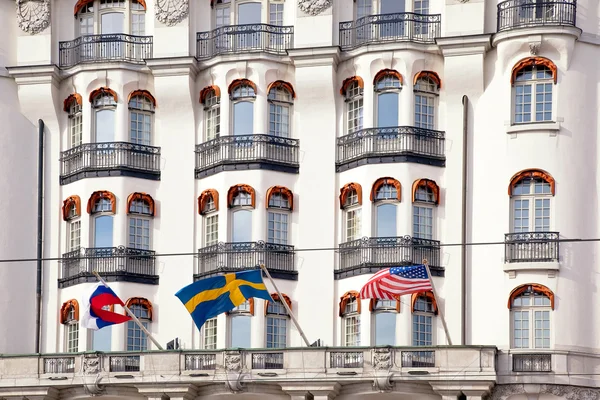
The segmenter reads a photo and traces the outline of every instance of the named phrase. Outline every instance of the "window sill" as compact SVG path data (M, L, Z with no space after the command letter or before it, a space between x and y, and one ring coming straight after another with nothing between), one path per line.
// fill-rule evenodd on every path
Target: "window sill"
M550 136L556 136L561 128L560 122L545 122L543 123L533 123L517 124L509 125L506 132L514 138L519 133L547 132Z
M504 272L508 273L510 279L515 279L518 272L533 271L547 271L548 277L553 279L556 275L556 272L560 270L560 265L558 261L550 261L548 262L515 262L511 263L505 262L503 268Z

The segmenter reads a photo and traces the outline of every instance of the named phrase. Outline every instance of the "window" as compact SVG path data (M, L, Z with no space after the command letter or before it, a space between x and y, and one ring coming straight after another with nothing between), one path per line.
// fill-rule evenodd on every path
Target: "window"
M551 347L551 312L554 307L554 295L547 287L536 284L528 284L517 288L511 293L509 304L511 311L512 339L512 348L537 349L547 349Z
M148 146L152 144L152 121L155 108L155 100L147 91L137 91L132 93L133 96L130 95L129 105L130 119L130 142L136 144Z
M80 216L80 200L79 196L71 196L63 202L63 218L67 223L67 241L66 239L67 246L66 251L68 252L79 251L81 242L81 222L79 218Z
M204 246L210 246L218 244L218 192L214 189L208 189L203 192L199 198L199 207L200 213L203 217L204 231Z
M214 10L215 20L215 28L219 28L225 26L230 26L230 12L231 14L230 8L231 0L216 0L216 5Z
M284 0L269 0L269 24L277 26L283 26L284 6Z
M554 180L550 175L543 171L539 170L527 170L521 172L514 176L511 182L509 190L511 195L512 209L512 233L540 232L548 232L551 228L551 216L552 198L554 195Z
M254 131L254 121L253 117L254 107L254 100L256 97L256 89L254 83L245 79L233 81L229 88L233 111L233 135L253 135Z
M203 348L207 350L213 350L217 348L217 318L211 318L206 321L202 327L203 331Z
M381 178L374 183L371 195L371 199L374 203L375 215L375 222L374 226L375 236L379 238L386 238L397 237L397 204L400 199L400 183L396 180L392 178Z
M393 300L373 299L374 306L372 308L373 314L374 336L374 341L373 345L389 345L394 346L396 343L396 321L397 313L399 310L399 302Z
M105 254L110 257L113 245L113 215L115 212L116 199L112 193L105 191L93 192L88 202L88 212L93 216L93 241L94 255L99 256ZM100 260L90 260L93 261L102 261Z
M342 336L342 340L343 346L361 346L360 329L360 298L358 292L351 291L353 292L348 292L342 296L340 304L340 315L342 318L342 327L343 331Z
M437 98L439 95L439 77L435 73L424 71L418 74L416 82L414 86L414 123L415 127L430 130L434 130L436 127L436 110Z
M513 97L514 95L513 110L513 123L517 124L553 121L553 90L556 83L557 75L556 67L550 60L539 57L528 58L516 64L512 71Z
M344 186L341 191L340 198L340 202L343 213L343 235L346 242L354 241L360 238L362 232L361 219L362 189L360 185L356 183L351 183Z
M101 329L92 331L91 336L92 336L91 351L100 351L107 352L112 351L112 330L113 326L107 326ZM111 306L105 306L101 309L111 311Z
M73 299L65 302L61 308L61 322L64 326L65 348L65 352L70 353L79 351L79 306L77 300Z
M146 333L133 321L131 320L127 322L127 326L126 351L143 351L148 350L148 339ZM128 305L130 310L139 320L146 330L149 330L149 324L151 321L151 313L145 304L137 303Z
M154 216L155 210L155 206L153 198L148 194L136 192L129 195L128 200L129 232L128 247L132 249L145 250L150 250L151 246L151 220Z
M146 10L145 3L141 3L135 0L128 1L122 0L92 0L90 1L79 1L75 6L75 13L79 23L77 29L80 36L99 34L113 35L114 34L130 34L136 36L145 36L145 14ZM117 47L121 43L109 42L108 46L102 46L101 51L114 54L115 46ZM125 28L126 16L129 13L129 28ZM112 50L108 48L112 46ZM97 28L94 29L95 24Z
M252 208L254 208L255 202L255 193L253 188L247 185L237 185L230 188L228 192L229 206L232 211L232 224L231 228L232 236L232 242L236 243L240 243L237 248L241 248L239 246L247 246L248 242L252 242Z
M288 243L290 217L293 205L293 195L291 191L284 187L274 186L267 190L267 202L268 206L267 217L267 242L274 244L287 245Z
M401 88L402 78L400 74L393 70L381 70L376 76L374 80L374 88L376 96L377 117L376 126L380 128L393 127L399 126L399 92Z
M343 93L345 97L346 109L346 133L350 134L363 129L363 85L360 83L363 81L353 77L343 85Z
M277 81L270 85L270 88L268 92L269 112L269 134L273 136L283 137L287 138L290 137L290 132L292 108L294 95L291 85L281 81Z
M92 107L94 110L94 120L95 142L99 143L106 142L115 142L115 112L117 104L116 99L116 95L112 90L105 88L101 88L94 91L90 96L92 100Z
M268 301L266 304L266 348L283 348L287 347L287 335L289 323L289 315L281 300L277 294L272 294L271 296L274 301ZM291 302L287 296L283 295L286 302L291 310Z
M416 293L413 295L412 308L412 319L413 323L412 330L412 346L432 346L434 342L434 327L433 325L434 317L437 313L437 307L432 292L426 292L424 293Z
M433 240L434 234L434 219L435 207L438 203L439 195L439 188L435 182L427 179L416 180L413 186L413 237L422 239Z
M230 326L230 347L235 348L251 348L251 317L254 311L254 299L250 299L229 312Z
M217 87L212 86L204 89L201 93L202 102L204 109L205 137L205 141L214 140L220 136L220 92Z
M69 148L73 148L82 144L82 134L83 130L82 123L82 97L76 93L69 96L64 102L64 111L68 112L68 142Z

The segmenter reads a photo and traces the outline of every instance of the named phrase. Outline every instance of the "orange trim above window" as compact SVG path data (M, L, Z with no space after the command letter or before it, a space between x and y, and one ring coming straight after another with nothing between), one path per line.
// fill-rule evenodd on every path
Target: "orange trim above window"
M391 76L395 77L399 80L401 85L405 84L404 83L403 80L403 76L398 72L396 70L390 69L383 69L376 74L374 78L373 83L375 85L377 81L381 79L386 76Z
M362 187L360 184L352 182L345 185L340 189L340 193L339 197L340 203L340 208L343 209L348 196L352 190L356 191L357 195L358 204L362 206Z
M75 102L81 106L82 104L82 96L78 93L75 93L71 94L64 100L63 105L63 109L65 112L69 112L69 110L73 102Z
M361 301L360 297L359 292L355 291L347 291L342 297L341 295L339 306L339 315L341 318L344 314L344 312L345 308L349 301L353 300L351 299L356 299L357 303L357 313L360 314L361 312Z
M291 299L286 294L282 293L282 296L287 304L289 308L289 309L293 311ZM278 302L276 301L281 301L278 294L276 293L272 293L271 296L273 300L273 301ZM264 304L264 312L266 316L267 314L268 307L270 302L267 299Z
M539 169L527 169L521 171L517 173L510 179L510 183L508 189L508 195L512 196L514 186L520 181L525 178L538 178L542 179L547 182L550 186L552 195L555 195L555 181L553 177L547 172Z
M437 315L438 313L438 307L437 302L434 295L431 291L424 291L426 292L421 292L413 293L411 297L411 312L415 312L415 306L416 302L419 297L424 297L431 300L433 306L434 314Z
M533 66L537 66L541 65L546 67L552 71L553 79L554 83L557 84L557 67L550 59L542 57L528 57L517 62L512 69L511 76L511 84L515 83L516 76L519 71L523 68Z
M128 97L128 103L130 102L132 98L136 96L140 96L145 98L149 100L153 105L155 108L157 104L156 100L152 94L149 91L145 90L138 89L131 92Z
M269 93L271 89L281 87L290 92L291 95L294 100L296 96L293 86L289 83L281 80L277 80L268 85L267 89L267 93Z
M219 196L217 189L205 189L198 198L198 212L200 215L204 215L204 209L206 205L210 198L212 198L215 205L215 211L219 211L219 202L218 204Z
M417 86L416 85L419 79L429 78L431 80L437 85L439 91L439 89L441 89L442 84L439 76L436 72L430 71L419 71L421 72L416 73L413 80L413 86Z
M432 180L426 179L418 179L413 183L412 192L412 198L413 204L416 200L416 193L419 187L423 186L427 187L431 189L434 195L434 201L437 206L440 201L440 189L436 182Z
M103 94L107 94L113 97L116 103L118 101L118 97L115 91L109 88L105 87L101 87L99 88L94 90L90 93L89 98L89 102L93 102L93 99L98 96Z
M239 192L245 192L251 195L251 207L255 209L255 191L250 185L242 184L238 184L233 186L228 190L227 199L227 203L229 208L233 207L233 202L235 195Z
M81 216L81 201L79 196L77 195L72 195L63 201L62 212L64 222L68 220L69 210L70 212L71 207L75 207L76 213L77 216Z
M393 178L389 177L385 177L377 180L373 184L370 196L370 201L374 201L376 197L376 193L381 186L388 184L392 185L396 188L397 192L397 200L401 202L401 185L399 181Z
M108 199L111 203L112 213L116 213L116 199L115 195L111 192L107 191L97 191L93 192L88 201L87 206L87 210L88 214L92 214L93 206L98 200L104 198Z
M530 287L533 292L547 296L550 299L551 309L554 310L555 302L555 296L553 292L547 287L543 285L539 284L532 283L528 283L519 286L512 290L509 296L508 303L508 310L512 309L512 304L515 298L527 291Z
M216 97L220 98L221 94L220 88L216 85L212 85L204 88L200 91L200 96L199 101L202 105L206 99L206 97L211 93L209 92L214 91Z
M69 313L71 308L74 308L74 320L79 321L79 305L77 300L76 299L72 299L67 301L62 305L60 312L60 323L64 325L67 321Z
M359 76L353 76L344 80L341 87L340 92L341 95L344 96L346 95L346 91L349 86L354 82L357 82L359 87L364 89L364 83L363 79Z
M248 298L249 306L249 314L252 316L254 316L255 309L254 306L255 305L254 298L250 298L249 300ZM231 311L228 311L224 314L229 315L230 315Z
M266 197L266 203L265 207L269 209L269 204L271 196L275 193L280 193L287 198L289 205L289 209L293 211L293 194L291 190L285 187L281 186L272 186L267 190Z
M369 306L369 311L371 312L376 311L375 307L377 299L370 299ZM400 312L400 301L396 300L396 306L395 308L398 313Z
M247 85L252 87L256 95L257 91L257 87L255 83L250 80L246 79L237 79L232 81L228 88L228 93L231 94L236 87L243 85Z
M134 201L142 201L146 202L149 206L150 210L150 215L155 216L155 202L152 197L148 194L140 192L134 192L129 195L127 199L127 213L129 216L131 206Z
M145 298L139 297L133 297L129 299L125 302L125 306L129 308L134 305L139 305L145 307L148 311L148 318L151 322L153 319L153 307L151 302ZM127 315L127 311L124 311L124 314Z

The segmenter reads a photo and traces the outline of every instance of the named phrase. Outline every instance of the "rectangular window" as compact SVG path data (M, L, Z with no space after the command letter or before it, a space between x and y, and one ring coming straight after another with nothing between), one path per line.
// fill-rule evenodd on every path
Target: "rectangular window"
M127 324L127 351L144 351L148 349L147 336L136 323L130 320ZM147 321L141 321L142 325L148 330L149 325Z
M433 319L431 315L417 314L413 314L413 346L432 346L432 319Z
M218 243L218 214L207 216L205 218L205 246L210 246L214 245Z
M80 248L81 236L81 221L73 221L68 223L68 245L67 252L78 250Z
M414 3L414 13L417 14L429 14L429 0L415 0Z
M268 237L267 242L277 244L287 245L288 241L288 214L271 212L268 212Z
M217 348L217 318L211 318L206 321L203 327L203 341L204 349L213 350Z
M136 12L131 14L131 34L135 36L145 36L145 13L140 13ZM138 3L132 3L132 7L135 4L140 4Z
M220 106L215 106L206 110L206 141L210 141L220 136Z
M347 115L347 133L352 133L362 129L363 127L363 98L358 98L352 100L347 103L348 110Z
M129 247L131 248L145 250L150 250L150 220L143 218L138 218L130 217L129 232Z
M266 335L266 348L285 348L287 343L287 317L278 317L269 315L266 319L266 326L267 330Z
M435 128L435 100L434 96L429 96L421 94L415 94L415 126L419 128L434 130Z
M270 3L269 6L269 24L277 26L282 26L283 24L283 14L284 4L282 3Z
M361 234L361 209L356 209L352 210L346 210L346 241L351 241L359 239Z
M151 115L149 114L131 111L130 140L133 143L143 145L151 145Z
M530 324L529 319L529 311L513 311L513 339L515 348L529 348L529 328Z
M224 7L220 7L216 8L215 13L215 20L216 28L217 28L230 25L230 8L231 7L228 6Z
M73 114L69 115L69 121L70 143L70 147L74 147L78 146L82 144L82 115L81 111L80 106L76 106Z
M534 311L534 316L535 348L550 348L550 311Z
M528 83L515 86L515 106L514 123L543 122L552 121L552 111L553 83ZM535 89L535 98L533 98L533 93Z
M66 345L66 352L72 353L79 351L78 345L79 331L79 325L78 321L73 321L65 325Z
M231 332L230 330L231 338L231 348L251 348L251 316L247 315L231 315Z
M344 317L344 346L360 346L360 315L352 315Z
M543 199L535 199L535 208L534 213L535 217L534 224L534 228L535 232L548 232L550 229L550 198L545 198Z
M284 137L286 138L290 136L290 108L286 105L270 103L269 124L269 134L275 136Z
M418 238L432 240L433 238L433 207L413 206L413 237Z

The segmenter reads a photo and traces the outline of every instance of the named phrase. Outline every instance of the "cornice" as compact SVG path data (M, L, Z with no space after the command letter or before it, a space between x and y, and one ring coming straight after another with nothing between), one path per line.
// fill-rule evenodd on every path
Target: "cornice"
M292 60L295 66L299 67L310 66L330 66L337 67L340 60L340 50L339 46L327 46L323 47L309 47L305 48L289 49L288 53Z
M495 47L501 42L512 39L527 38L531 36L561 35L570 36L576 40L580 39L582 35L582 30L579 28L571 26L539 26L535 27L512 29L497 33L493 37L492 42L492 46Z
M442 37L436 39L436 43L440 48L444 57L451 56L459 56L480 54L484 54L492 48L491 44L492 34L479 34L477 35L458 36L450 37Z
M147 59L146 62L147 67L151 70L153 75L156 77L177 76L188 75L193 78L199 73L200 69L196 60L194 57L186 56L181 57L171 57Z
M13 77L18 85L45 84L49 83L56 84L60 83L63 78L58 67L53 64L48 65L21 66L7 67L6 66L9 76Z

